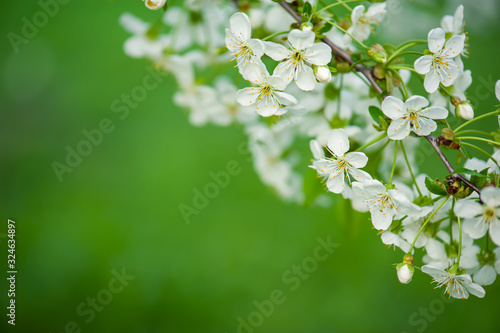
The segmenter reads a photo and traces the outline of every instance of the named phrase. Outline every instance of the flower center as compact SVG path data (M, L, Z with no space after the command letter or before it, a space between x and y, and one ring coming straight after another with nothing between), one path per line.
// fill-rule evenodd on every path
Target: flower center
M486 222L490 222L494 220L495 219L497 214L496 213L496 209L494 208L488 207L484 210L483 214L484 218L485 218Z
M439 53L438 53L434 55L432 63L433 68L442 67L447 67L449 66L449 62L448 59Z
M294 64L299 63L303 61L303 53L300 51L295 51L295 53L293 53L292 57Z

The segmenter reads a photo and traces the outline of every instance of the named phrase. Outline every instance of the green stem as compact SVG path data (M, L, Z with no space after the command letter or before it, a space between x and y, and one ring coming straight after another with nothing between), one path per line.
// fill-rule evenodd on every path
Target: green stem
M416 70L413 68L401 66L392 66L389 68L395 70L399 70L403 69L411 71L415 73L416 73Z
M454 97L455 96L442 85L439 86L441 87L439 87L441 91L445 92L444 93L450 97Z
M419 55L421 56L426 55L424 53L415 51L408 51L406 52L402 52L398 54L400 56L413 54L414 55ZM390 61L392 61L397 58L392 58ZM389 62L389 59L386 64L386 66L387 66Z
M398 141L394 141L395 143L394 150L395 150L393 163L391 172L390 177L388 181L388 183L391 183L395 170L397 158L397 154L398 150L397 149L397 145Z
M454 214L455 200L453 200L449 218L450 219L449 223L450 229L450 245L453 245L453 220Z
M322 17L323 20L328 23L340 30L349 36L356 42L366 50L370 49L364 44L349 33L344 29L335 23L331 21L326 19L327 18Z
M414 43L408 43L408 44L403 46L398 49L388 58L387 63L387 64L391 62L394 59L403 51L413 46L418 45Z
M474 130L463 130L465 131L461 131L453 134L455 134L455 136L459 136L460 135L469 133L470 134L478 134L487 136L491 137L493 136L489 133L483 132L484 131Z
M449 196L448 195L444 201L438 206L426 220L420 229L415 238L408 252L406 253L411 254L413 248L418 238L427 225L428 223L431 219L447 201L449 198Z
M269 39L274 37L280 35L284 34L289 33L289 30L285 31L284 31L272 34L266 37L261 39L263 41L269 40Z
M500 143L492 140L476 137L457 137L457 139L462 140L475 140L480 141L487 142L493 145L500 146Z
M363 0L345 0L347 1L336 0L339 2L329 5L328 5L325 7L324 7L315 13L317 14L321 13L321 12L329 9L333 7L338 5L342 5L348 9L349 10L351 9L344 4L348 3L355 2L360 2Z
M405 42L401 44L396 47L396 50L400 49L406 45L409 44L416 44L414 45L422 44L426 44L429 42L426 40L412 40Z
M462 246L462 234L461 221L459 216L457 215L458 226L459 234L459 244L457 257L457 261L456 263L459 268L460 263Z
M468 146L477 150L481 152L490 158L498 167L498 163L496 159L492 157L489 153L482 149L481 148L469 143L463 142L460 143L463 145Z
M405 95L405 102L409 97L409 95L405 84L399 73L396 71L392 71L399 79L403 88Z
M411 176L417 190L420 197L422 196L422 192L420 190L415 177L408 159L405 150L403 143L403 141L400 142L400 143L404 157L406 162Z
M377 137L366 143L360 147L355 150L355 152L356 152L360 151L364 149L381 140L387 136L387 132L384 131L381 135Z
M464 123L455 129L454 132L458 132L459 130L473 122L486 117L493 115L498 115L500 112L500 110L495 110L495 111L478 116Z
M369 61L373 60L371 59L361 59L355 62L349 67L349 71L353 69L351 68L353 68L358 64Z

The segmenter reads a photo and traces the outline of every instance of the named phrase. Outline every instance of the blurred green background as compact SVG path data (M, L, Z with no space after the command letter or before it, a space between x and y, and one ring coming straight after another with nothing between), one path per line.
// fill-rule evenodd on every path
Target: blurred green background
M499 332L500 282L486 288L486 298L444 303L440 290L432 290L429 277L417 273L411 285L400 285L390 264L401 261L402 252L385 248L365 215L352 212L348 203L338 200L333 209L303 208L282 203L259 181L247 156L238 153L237 146L246 139L238 127L191 127L185 114L171 103L175 87L172 76L167 77L123 120L110 110L113 101L143 82L149 63L125 57L121 47L128 36L117 23L120 15L127 10L149 21L157 18L138 1L72 1L60 7L59 12L15 53L6 35L10 32L20 34L24 16L30 18L41 9L37 2L5 2L0 13L2 40L0 55L0 103L1 191L0 258L1 331L38 332L293 332ZM470 57L465 63L476 79L469 93L482 89L479 114L489 111L496 102L492 88L500 73L495 58L499 51L500 21L488 19L489 7L482 13L477 2L468 1L465 10L471 40ZM383 27L386 40L424 39L429 29L438 26L441 15L453 13L457 4L401 2L402 13L394 16L391 24ZM211 179L208 173L224 170L228 161L237 160L242 170L187 226L179 211L179 203L191 204L194 188L202 189ZM54 160L64 164L67 145L74 149L85 137L81 131L96 129L103 118L110 118L114 128L71 173L65 173L60 183L52 167ZM7 324L6 243L7 217L17 221L17 254L16 327ZM308 275L298 279L300 286L295 290L282 278L295 266L309 261L318 245L317 238L329 238L339 246ZM266 303L274 289L283 290L284 302L275 306L268 316L251 314L258 310L254 302ZM120 292L109 293L110 284L118 289L113 276L124 269L132 277ZM425 170L445 170L434 158L420 166ZM105 304L89 312L88 298L99 297ZM248 323L249 315L258 327L238 329L240 316ZM498 124L490 120L481 124L493 131Z

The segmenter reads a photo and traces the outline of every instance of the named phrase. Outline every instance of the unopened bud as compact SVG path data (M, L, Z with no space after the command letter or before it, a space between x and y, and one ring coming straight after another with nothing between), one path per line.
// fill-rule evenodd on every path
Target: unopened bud
M375 61L379 63L385 63L387 60L387 54L382 46L381 46L377 44L377 45L374 46L367 51L368 55Z
M319 83L329 83L331 80L332 76L331 72L329 68L325 66L320 66L315 69L315 76Z
M147 8L154 10L157 10L163 8L167 1L168 0L145 0L145 4Z
M414 269L413 265L409 264L402 263L397 266L397 275L400 282L404 284L408 284L412 279L414 273Z
M310 22L305 22L300 25L300 30L305 31L312 31L313 27L314 27L312 23Z
M471 104L467 101L466 101L457 105L456 110L456 116L459 117L460 117L466 120L469 120L474 118L474 111Z

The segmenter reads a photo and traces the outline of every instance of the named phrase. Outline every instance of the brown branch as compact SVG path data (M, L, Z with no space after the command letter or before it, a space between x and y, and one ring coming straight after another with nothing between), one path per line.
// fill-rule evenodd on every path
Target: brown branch
M425 136L425 137L429 142L436 152L447 169L449 173L450 173L452 178L458 179L464 183L475 191L479 194L481 193L481 190L475 185L468 180L462 175L460 174L454 173L454 169L450 162L447 159L442 152L439 147L440 147L439 139L433 136L429 135Z
M361 72L368 80L378 94L382 95L383 90L376 81L372 70L366 67L361 64L358 64L353 67ZM335 55L340 58L347 62L351 65L355 62L349 54L337 46L331 41L327 38L323 38L322 41L330 47ZM279 4L296 19L298 23L302 22L301 16L287 3L284 1Z
M482 193L480 189L472 183L466 179L463 175L454 173L454 169L440 149L438 139L429 135L424 137L426 138L434 149L451 175L451 177L460 180L479 194ZM376 80L373 74L373 70L360 64L354 65L354 68L362 73L368 80L378 94L385 98L383 95L383 90L376 81ZM323 38L322 41L330 47L335 55L352 65L354 61L350 55L332 42L327 38ZM302 22L301 17L287 2L283 1L279 4L298 21L298 24Z

